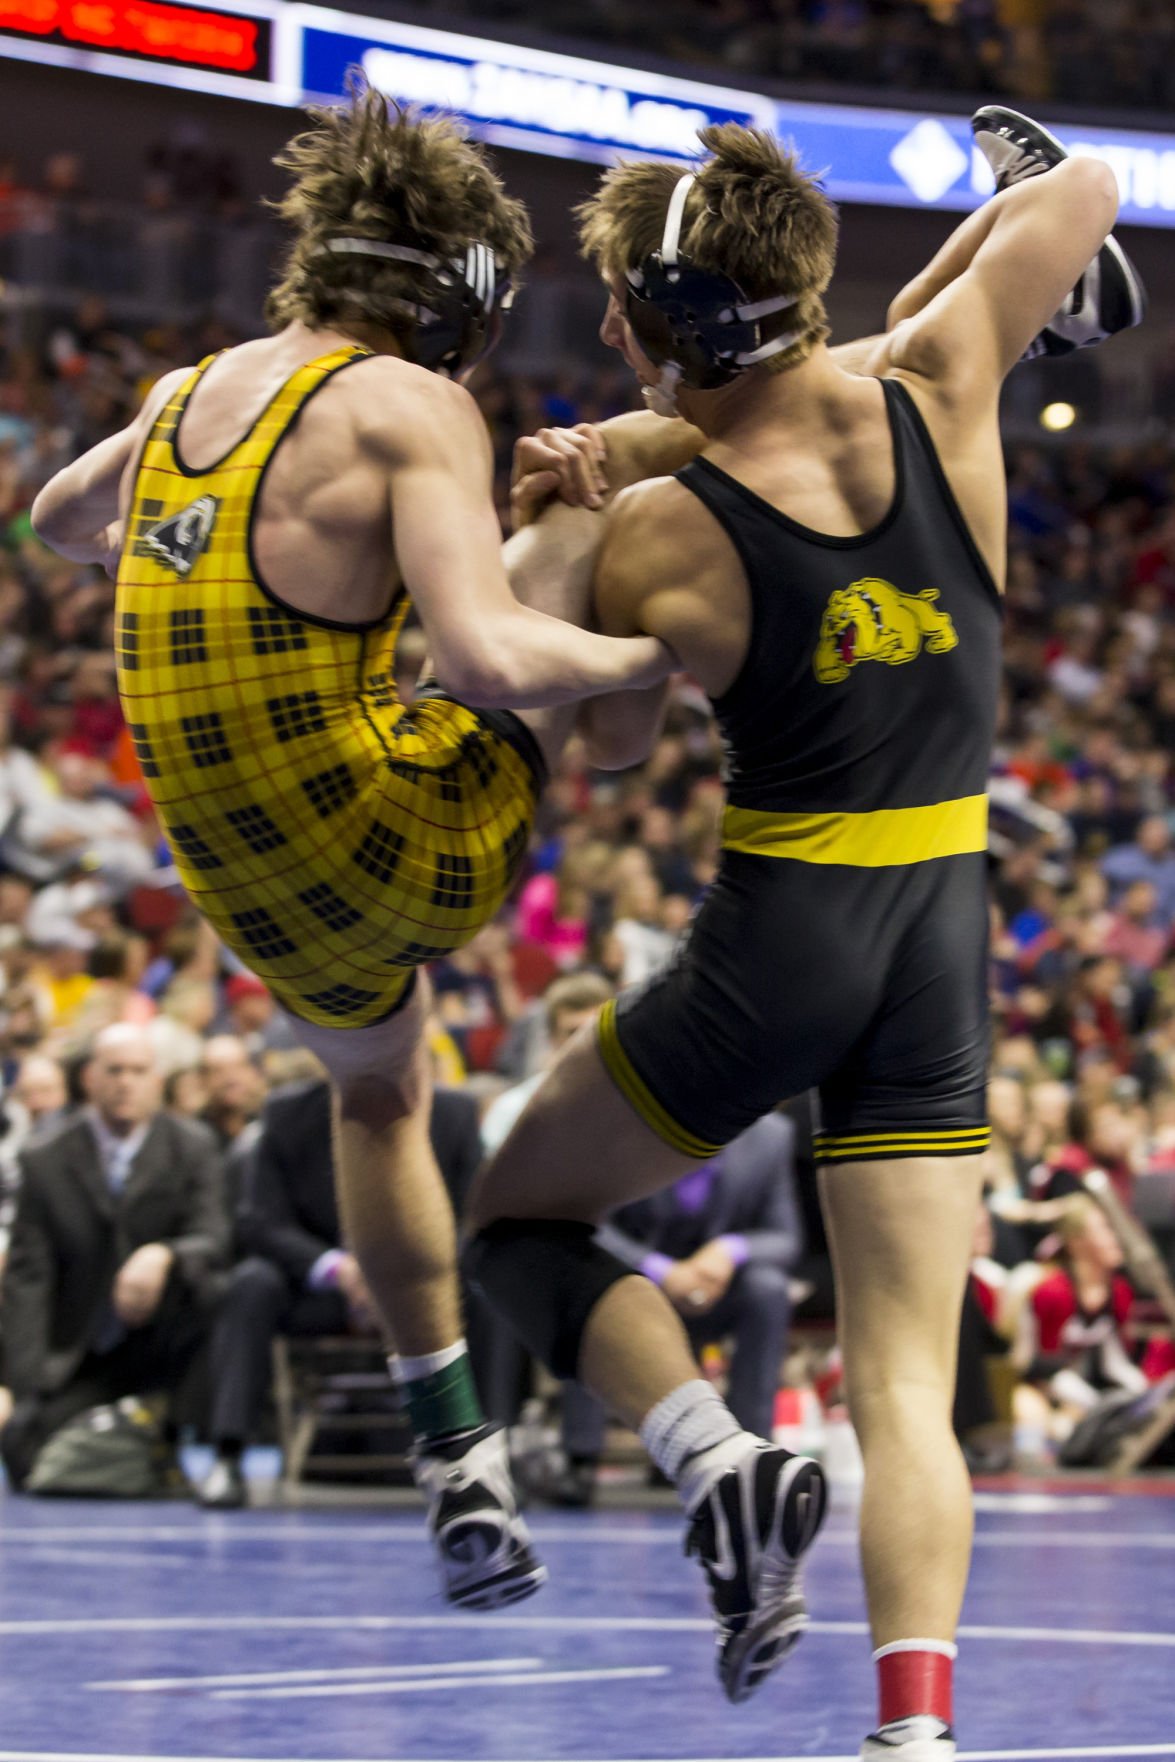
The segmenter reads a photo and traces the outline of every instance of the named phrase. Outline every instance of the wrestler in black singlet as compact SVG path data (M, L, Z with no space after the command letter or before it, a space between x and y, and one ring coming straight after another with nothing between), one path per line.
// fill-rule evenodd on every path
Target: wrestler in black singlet
M883 382L895 457L895 493L890 511L870 532L853 537L820 535L786 516L703 458L678 475L728 532L747 573L752 617L748 656L733 686L713 705L725 740L728 795L720 871L671 967L605 1009L600 1021L600 1048L611 1075L650 1126L681 1152L703 1159L780 1101L814 1087L821 1093L820 1161L973 1153L986 1145L987 984L986 793L1000 670L1001 602L911 396L898 381Z

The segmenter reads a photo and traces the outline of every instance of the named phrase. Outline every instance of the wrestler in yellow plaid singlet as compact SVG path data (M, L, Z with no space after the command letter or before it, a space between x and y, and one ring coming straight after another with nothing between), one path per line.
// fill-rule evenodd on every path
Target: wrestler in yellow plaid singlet
M409 606L405 595L374 625L353 625L309 616L285 607L262 585L253 558L250 528L266 465L310 396L368 351L346 347L295 372L239 444L206 472L184 467L174 444L181 415L207 361L186 380L156 418L140 461L118 574L116 637L120 696L145 779L186 889L222 938L296 1015L325 1026L363 1026L384 1017L401 1001L414 968L469 941L498 911L525 854L541 779L542 759L526 728L509 712L473 711L437 693L403 706L393 680L394 649Z

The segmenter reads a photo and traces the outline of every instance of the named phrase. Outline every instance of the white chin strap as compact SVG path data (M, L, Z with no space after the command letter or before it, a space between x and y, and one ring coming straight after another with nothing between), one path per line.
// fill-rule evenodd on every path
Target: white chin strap
M682 375L682 368L675 363L669 362L663 366L657 385L644 385L641 389L642 398L647 408L657 415L669 419L676 418L679 414L677 395Z

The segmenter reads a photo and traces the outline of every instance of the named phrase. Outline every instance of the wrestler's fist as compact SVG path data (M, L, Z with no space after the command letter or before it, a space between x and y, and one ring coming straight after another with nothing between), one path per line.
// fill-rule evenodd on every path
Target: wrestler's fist
M595 425L580 424L573 428L545 428L515 443L511 497L512 526L515 531L531 523L552 500L558 499L570 505L599 509L609 488L604 469L606 452L603 436Z

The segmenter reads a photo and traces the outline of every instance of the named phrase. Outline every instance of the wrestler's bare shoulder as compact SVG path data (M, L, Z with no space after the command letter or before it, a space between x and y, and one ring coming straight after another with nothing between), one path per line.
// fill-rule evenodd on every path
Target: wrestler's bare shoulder
M614 563L627 556L642 578L650 584L663 576L698 575L712 561L728 562L730 551L728 538L697 496L674 476L651 478L620 491L608 513L607 553Z
M471 392L456 382L397 357L377 356L362 361L359 372L339 376L347 413L361 442L393 464L418 457L422 447L468 442L472 435L484 440L486 427Z

